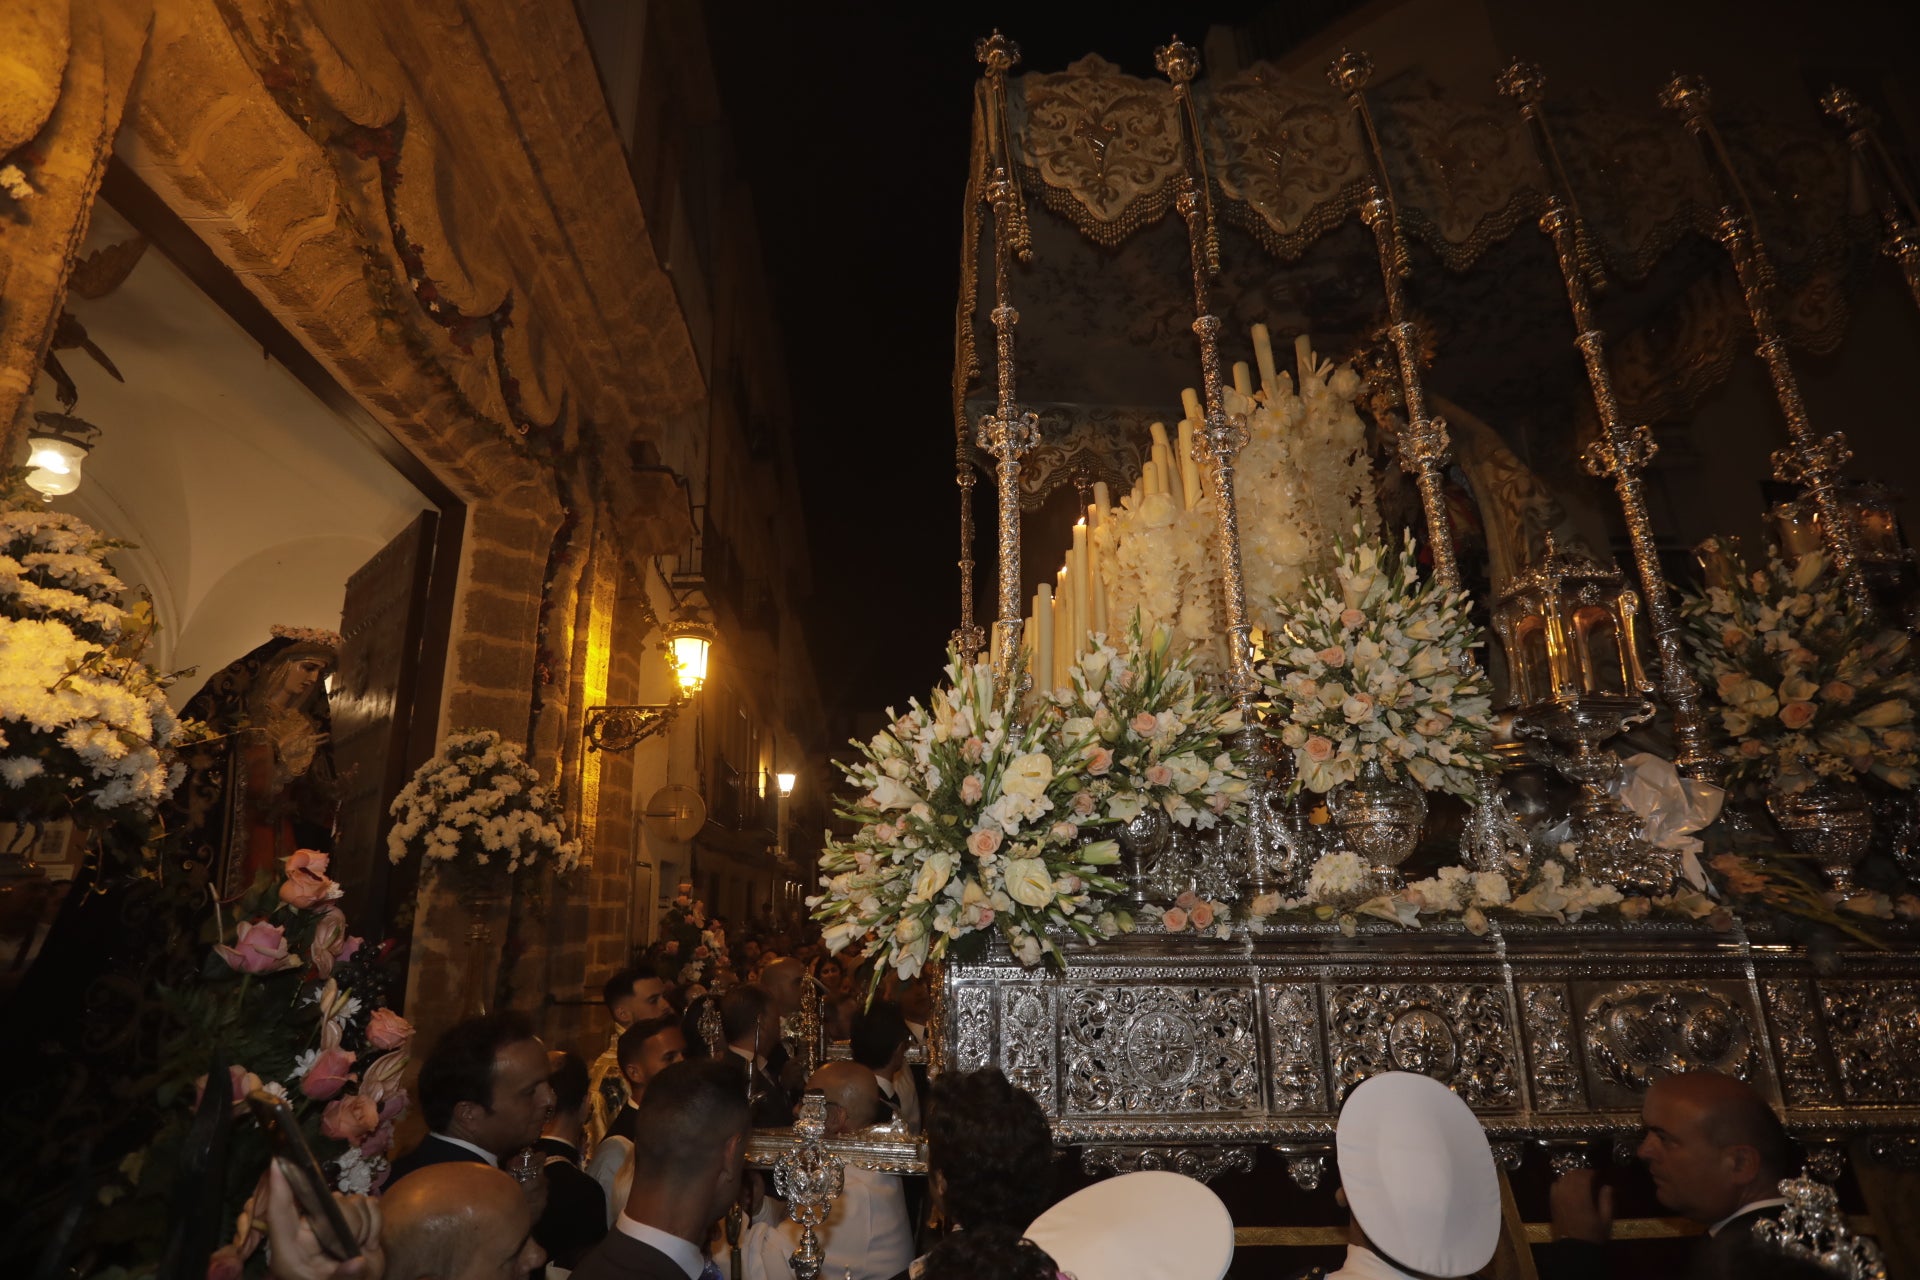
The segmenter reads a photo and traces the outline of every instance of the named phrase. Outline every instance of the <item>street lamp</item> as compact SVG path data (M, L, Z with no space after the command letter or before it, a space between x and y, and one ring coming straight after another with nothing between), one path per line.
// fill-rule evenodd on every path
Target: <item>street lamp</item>
M796 774L792 772L778 772L775 776L779 796L784 799L791 797L796 783Z
M95 425L73 416L56 412L42 411L34 414L37 427L29 436L29 450L27 484L42 495L45 502L76 492L82 480L82 467L98 429Z
M625 751L666 728L676 718L682 707L699 693L706 679L712 642L717 633L713 625L683 607L668 626L661 647L674 666L675 684L674 696L670 702L591 708L587 715L585 734L590 750Z

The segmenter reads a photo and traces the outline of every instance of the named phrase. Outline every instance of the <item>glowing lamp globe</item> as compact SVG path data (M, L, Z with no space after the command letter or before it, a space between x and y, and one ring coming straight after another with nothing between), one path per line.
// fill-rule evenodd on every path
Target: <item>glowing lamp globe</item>
M667 647L675 667L676 678L683 693L690 697L699 692L706 679L711 642L709 634L689 629L678 631L668 637Z
M796 782L796 775L791 772L780 772L775 775L778 792L782 798L789 798L793 793Z
M73 493L81 484L83 463L88 451L88 445L62 435L30 435L27 483L47 501Z

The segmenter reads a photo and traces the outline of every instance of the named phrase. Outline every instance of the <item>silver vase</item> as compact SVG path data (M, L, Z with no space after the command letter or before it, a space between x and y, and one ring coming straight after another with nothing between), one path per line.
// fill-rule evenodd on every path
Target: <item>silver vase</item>
M1771 790L1766 804L1793 851L1817 864L1836 892L1848 897L1858 890L1853 876L1869 848L1872 832L1872 819L1867 796L1857 783L1824 779L1797 791Z
M1412 783L1393 780L1376 761L1368 761L1355 781L1342 784L1328 794L1327 805L1331 821L1346 848L1362 856L1377 872L1383 892L1394 887L1398 879L1397 868L1416 850L1428 808L1422 791Z
M1117 838L1122 854L1121 866L1128 885L1128 901L1136 908L1147 906L1150 895L1149 889L1154 868L1171 843L1174 825L1166 811L1157 804L1151 804L1119 827Z

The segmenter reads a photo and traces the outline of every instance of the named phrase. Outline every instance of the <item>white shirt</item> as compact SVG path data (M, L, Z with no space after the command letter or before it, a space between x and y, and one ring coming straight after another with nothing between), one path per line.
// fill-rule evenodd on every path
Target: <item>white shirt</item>
M685 1272L689 1280L698 1280L707 1262L700 1246L636 1220L621 1212L615 1222L614 1229L632 1238L655 1248L666 1255Z
M1783 1206L1788 1202L1782 1197L1772 1197L1749 1202L1731 1214L1710 1226L1707 1233L1710 1236L1716 1236L1728 1223L1741 1216L1759 1209Z
M900 1178L847 1163L842 1194L833 1201L826 1221L817 1229L825 1256L820 1276L837 1280L850 1274L854 1280L889 1280L908 1268L914 1258L912 1232ZM744 1274L752 1280L792 1280L788 1259L801 1243L801 1226L783 1217L766 1227L757 1223L743 1240Z
M499 1168L498 1158L490 1152L471 1142L443 1133L434 1132L431 1136L471 1152L490 1166Z
M618 1135L608 1135L597 1145L585 1171L600 1185L606 1198L608 1227L612 1227L620 1211L624 1208L630 1191L634 1169L632 1160L633 1144L629 1139Z
M1412 1280L1407 1273L1392 1265L1368 1248L1355 1244L1349 1244L1345 1260L1339 1270L1327 1274L1325 1280Z

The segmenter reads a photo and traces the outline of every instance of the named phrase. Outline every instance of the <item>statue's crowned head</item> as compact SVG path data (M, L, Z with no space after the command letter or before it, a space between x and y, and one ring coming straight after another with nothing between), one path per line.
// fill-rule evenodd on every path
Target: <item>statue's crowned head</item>
M303 711L312 703L314 692L336 667L342 640L336 633L316 629L276 626L271 630L274 638L290 642L270 656L255 687L254 698L261 708L282 711Z

